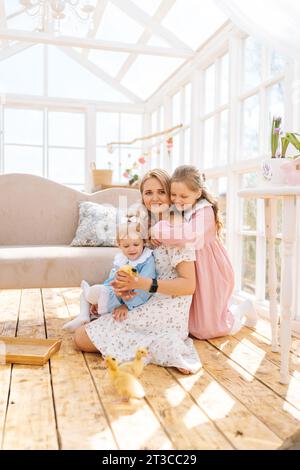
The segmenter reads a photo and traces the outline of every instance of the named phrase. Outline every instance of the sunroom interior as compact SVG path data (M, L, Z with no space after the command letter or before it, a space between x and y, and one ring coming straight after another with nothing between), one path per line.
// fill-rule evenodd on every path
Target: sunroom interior
M163 168L171 174L180 165L195 165L205 176L205 184L218 200L223 220L223 240L233 265L235 277L234 304L251 299L260 317L255 329L244 327L237 335L195 342L204 367L194 375L184 376L174 369L148 365L141 378L146 394L143 400L125 403L118 399L97 353L81 353L75 348L70 334L62 330L62 323L79 312L79 285L0 286L0 337L62 338L60 351L42 366L0 363L0 432L2 449L174 449L252 449L282 449L298 446L300 427L300 185L269 185L268 196L256 193L268 183L263 180L262 163L271 156L272 117L281 116L283 132L300 133L300 92L299 7L295 0L271 2L212 0L88 0L82 1L0 0L0 192L1 208L0 239L4 241L5 205L13 206L14 201L6 199L7 180L21 186L29 174L85 194L94 194L111 189L137 187L142 176L150 169ZM274 333L287 316L293 336L288 340L289 358L286 380L282 380L282 352L274 346ZM92 170L113 170L109 186L96 187ZM0 253L1 280L5 277L8 243L1 241ZM290 144L285 159L296 157L297 150ZM284 225L290 226L283 244ZM261 19L274 24L264 28ZM270 241L268 222L273 227ZM271 329L270 309L274 309Z

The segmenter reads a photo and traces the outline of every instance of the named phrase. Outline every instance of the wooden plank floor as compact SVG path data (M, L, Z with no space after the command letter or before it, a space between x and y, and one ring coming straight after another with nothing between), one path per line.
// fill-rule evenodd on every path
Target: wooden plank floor
M83 354L74 348L71 335L61 329L62 324L78 313L80 289L33 289L29 290L0 290L0 335L38 337L63 337L61 350L44 367L0 364L0 436L2 449L212 449L272 449L285 448L300 436L300 358L297 354L297 343L294 342L291 357L290 383L286 386L279 384L279 355L271 352L269 325L261 319L255 331L245 328L233 337L227 337L209 341L195 341L203 366L202 370L192 376L183 376L174 369L166 369L150 365L144 371L142 380L146 393L146 398L140 402L122 403L111 387L106 370L102 366L99 354Z

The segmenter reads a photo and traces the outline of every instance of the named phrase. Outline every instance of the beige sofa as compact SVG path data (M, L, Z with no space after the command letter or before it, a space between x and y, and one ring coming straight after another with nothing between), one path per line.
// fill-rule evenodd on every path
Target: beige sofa
M89 283L97 283L103 281L109 273L117 248L101 247L73 247L69 246L75 234L78 222L78 201L87 201L118 205L120 196L125 196L129 207L140 199L138 190L124 188L108 189L91 194L82 193L41 177L23 174L0 175L0 289L20 288L55 287L68 287L79 286L82 279L86 279Z

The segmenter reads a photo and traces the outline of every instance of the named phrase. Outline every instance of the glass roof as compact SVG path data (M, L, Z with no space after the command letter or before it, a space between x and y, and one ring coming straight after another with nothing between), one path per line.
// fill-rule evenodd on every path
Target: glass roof
M187 60L191 59L196 51L227 19L215 4L214 0L81 0L79 4L93 6L93 24L78 20L77 14L68 14L61 20L59 33L51 33L53 29L50 23L42 29L40 15L28 16L35 12L30 0L0 0L0 11L4 16L0 18L1 30L7 29L14 36L6 40L0 40L0 63L2 69L10 57L5 53L1 61L1 50L14 45L19 55L27 53L21 45L28 40L26 35L30 33L30 42L38 45L40 31L47 37L47 43L51 45L52 35L55 40L55 45L59 48L69 49L70 57L64 54L66 63L64 69L68 67L68 63L72 60L72 74L76 67L85 69L86 73L95 75L95 80L99 80L105 75L106 83L115 88L117 97L125 88L129 91L121 101L128 101L128 97L135 97L131 101L142 101L148 98ZM63 55L58 62L61 68ZM44 0L43 5L52 2ZM105 50L101 48L104 40Z

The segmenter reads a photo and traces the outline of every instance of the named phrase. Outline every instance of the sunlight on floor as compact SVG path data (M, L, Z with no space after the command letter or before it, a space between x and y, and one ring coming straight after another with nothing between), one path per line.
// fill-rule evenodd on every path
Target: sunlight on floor
M263 374L266 368L262 368L262 364L264 360L266 353L259 355L250 354L249 348L246 348L243 342L237 344L229 355L230 359L234 360L246 367L248 372L255 375L258 370ZM225 353L228 354L226 350L223 349Z
M216 382L211 382L207 387L203 393L202 393L197 401L201 407L210 411L210 417L212 420L225 418L230 412L237 402Z
M154 419L149 420L149 409L146 405L142 405L139 409L131 414L127 414L111 421L114 432L119 435L122 433L122 447L127 449L131 448L140 449L146 448L147 444L150 440L152 436L156 434L160 427L160 425L158 421ZM167 439L160 442L160 449L169 449L170 445ZM128 435L124 430L128 428L132 430ZM134 435L134 444L133 439L132 429L136 429L136 433Z
M195 404L191 406L189 410L186 414L183 420L184 423L187 428L190 429L192 428L206 423L209 422L209 421L208 417L207 419L204 413L201 413L197 405Z
M293 406L287 402L285 401L283 405L283 410L285 411L299 421L299 425L300 423L300 411L298 410Z
M170 405L175 407L179 405L184 400L185 396L185 391L178 385L174 385L176 386L169 387L164 393L166 398Z

